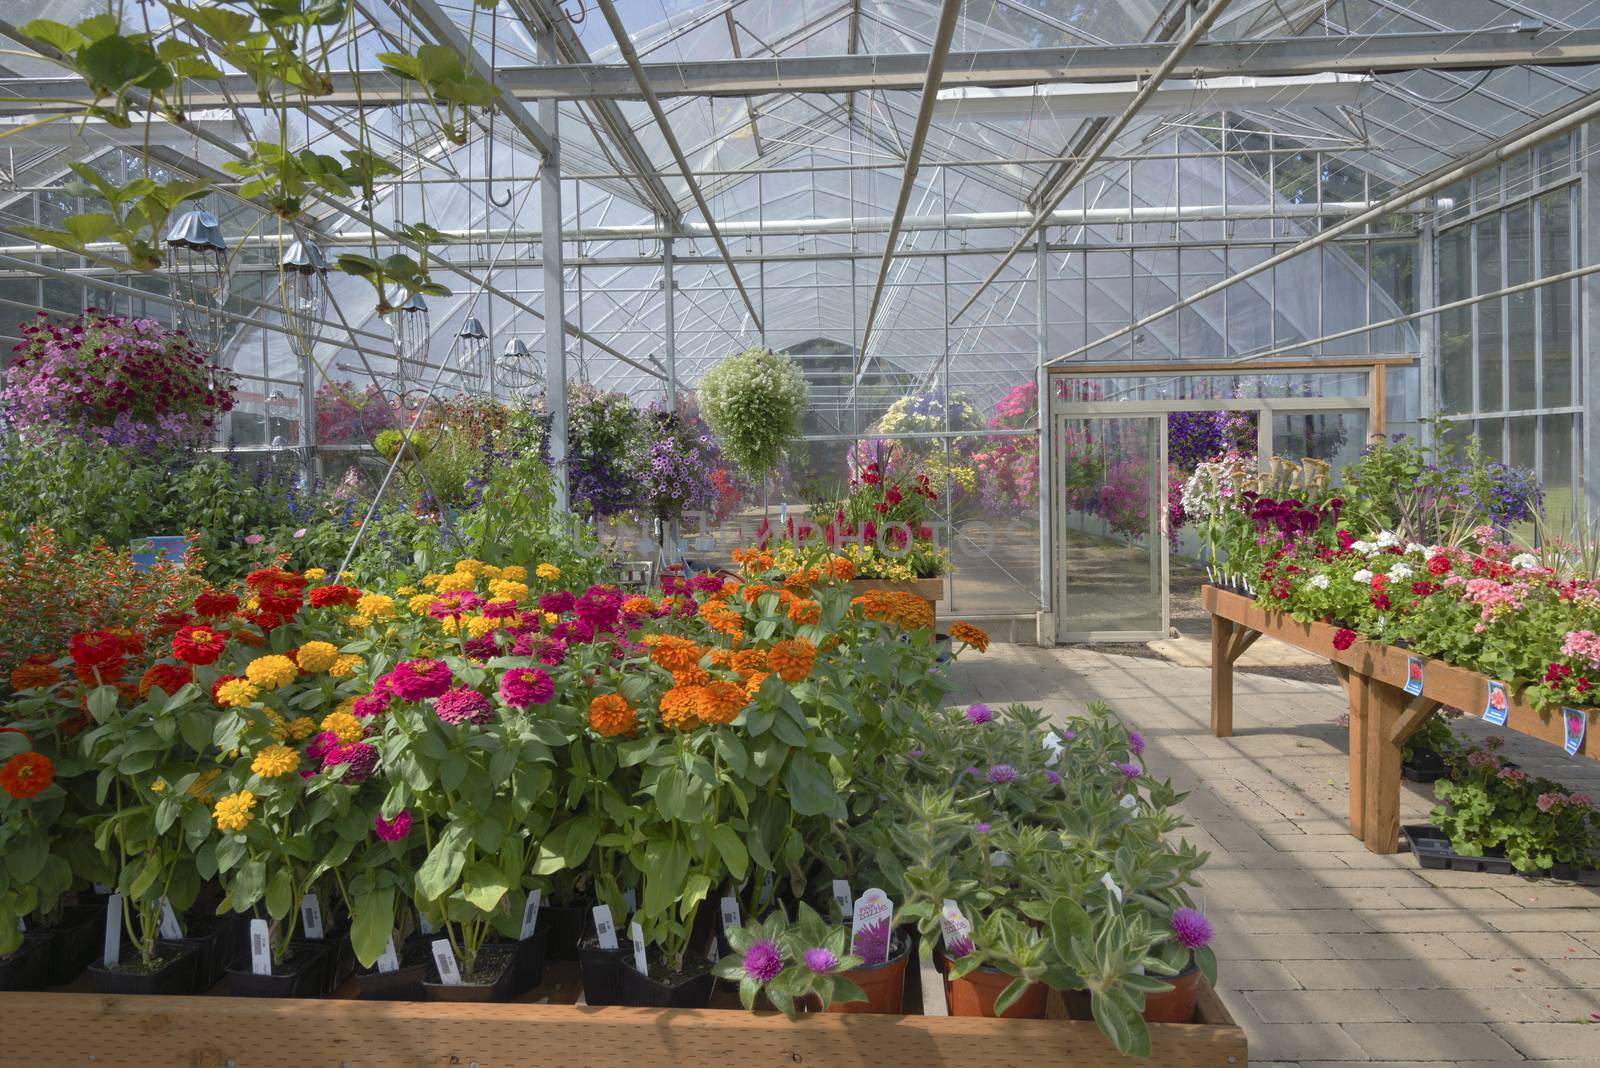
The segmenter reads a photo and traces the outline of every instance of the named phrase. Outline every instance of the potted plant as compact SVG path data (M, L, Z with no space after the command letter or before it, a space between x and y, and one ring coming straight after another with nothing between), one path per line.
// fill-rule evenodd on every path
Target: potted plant
M879 1003L887 1005L892 999L893 1007L858 1007L868 1003L868 995L856 980L865 970L862 958L848 952L849 932L845 927L825 923L817 912L801 902L797 921L791 925L780 912L760 923L729 929L728 938L732 952L717 962L712 971L718 977L738 984L741 1002L747 1010L756 1008L758 996L764 993L773 1006L793 1017L799 1011L851 1012L856 1011L900 1012L898 989L890 997L891 982L877 984L884 990ZM897 974L903 987L905 963L909 956L909 945L901 945L888 963L875 966L875 976L890 978Z
M810 391L793 358L758 347L725 358L704 374L697 391L701 412L726 454L752 482L762 482L773 471L790 443L799 435Z

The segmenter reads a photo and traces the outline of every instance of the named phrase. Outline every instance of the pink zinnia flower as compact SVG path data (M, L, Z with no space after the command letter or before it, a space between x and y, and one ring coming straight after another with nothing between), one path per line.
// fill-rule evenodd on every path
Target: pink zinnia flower
M435 711L441 721L452 724L483 724L492 720L494 713L489 700L476 690L465 686L451 688L435 700Z
M502 677L499 684L499 696L504 703L513 708L525 708L535 705L542 705L549 701L553 694L553 683L549 675L541 670L533 668L512 668Z
M439 697L449 689L452 678L449 666L442 661L427 659L414 659L400 662L383 677L387 688L402 700L417 701Z
M322 757L322 767L325 772L343 765L345 770L337 777L337 781L349 785L356 785L365 781L376 767L378 758L378 750L373 746L362 741L333 746Z
M377 836L382 840L388 842L395 842L404 840L409 834L412 823L412 818L408 810L403 809L391 820L386 820L379 814L374 817L374 829Z

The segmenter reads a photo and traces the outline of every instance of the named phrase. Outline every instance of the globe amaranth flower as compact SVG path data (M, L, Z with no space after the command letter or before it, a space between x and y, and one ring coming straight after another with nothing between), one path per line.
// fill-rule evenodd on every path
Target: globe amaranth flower
M417 701L439 697L449 689L452 678L449 666L442 661L425 659L403 660L381 678L387 689L402 700Z
M1213 937L1213 928L1209 920L1199 911L1184 906L1174 910L1171 917L1170 925L1179 944L1192 951L1205 947Z
M1128 739L1129 750L1136 756L1141 756L1145 750L1146 742L1142 734L1135 732L1130 732Z
M838 958L828 949L824 947L813 947L806 950L803 955L803 961L807 969L814 974L825 974L838 967Z
M989 767L986 773L987 781L992 784L1003 784L1013 782L1017 777L1017 772L1013 766L1005 764L999 764Z
M412 818L408 810L403 809L391 820L386 820L379 814L374 816L374 831L378 838L387 842L396 842L404 840L409 834L412 824Z
M1061 785L1062 779L1059 773L1052 769L1045 769L1044 773L1044 777L1048 785L1053 786Z
M1121 773L1129 779L1137 779L1143 774L1143 770L1139 765L1130 763L1119 763L1115 765Z
M356 785L365 781L376 767L378 759L378 752L375 746L361 742L334 745L326 751L322 759L322 767L325 772L336 771L341 765L345 770L336 776L337 781L349 785Z
M992 722L994 718L992 710L985 704L978 703L970 706L965 713L965 718L974 725L983 725Z
M782 972L784 965L783 957L776 943L768 939L759 939L748 947L743 957L742 966L747 976L763 983L772 981Z
M494 711L487 697L476 690L465 686L451 688L435 700L435 711L441 721L453 724L484 724L494 719Z
M524 708L547 703L553 695L553 682L548 674L538 668L511 668L500 680L498 690L501 700L511 708Z
M980 821L973 826L974 833L979 834L987 834L991 829L991 825L987 822Z

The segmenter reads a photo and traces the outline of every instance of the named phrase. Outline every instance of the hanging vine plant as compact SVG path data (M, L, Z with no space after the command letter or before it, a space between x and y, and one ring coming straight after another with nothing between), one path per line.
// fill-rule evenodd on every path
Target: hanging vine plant
M762 480L776 468L785 450L799 434L810 391L793 358L759 347L724 358L704 376L697 391L702 414L726 453L751 480Z

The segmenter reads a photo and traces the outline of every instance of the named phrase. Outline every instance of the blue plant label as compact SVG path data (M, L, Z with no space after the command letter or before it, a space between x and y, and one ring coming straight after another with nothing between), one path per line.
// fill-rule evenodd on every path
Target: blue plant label
M399 967L399 961L392 933L387 941L384 949L376 962L376 970L381 973L391 973L397 971Z
M841 918L846 919L851 919L853 915L853 897L850 885L847 880L832 880L832 887L833 896L841 911Z
M951 959L957 959L969 955L974 949L971 938L971 923L963 914L958 904L953 899L944 899L940 920L946 955Z
M103 946L103 961L106 966L114 966L119 964L123 922L121 894L113 893L107 898L107 914Z
M458 963L450 943L447 939L437 939L432 944L431 949L442 985L455 986L463 985Z
M1566 752L1570 755L1576 755L1583 744L1586 732L1587 714L1585 710L1563 708L1565 740L1564 746Z
M537 920L542 898L542 891L537 888L529 892L523 913L520 938L524 940L533 937L536 931Z
M1407 659L1407 678L1403 688L1406 693L1415 696L1419 696L1423 693L1424 685L1424 666L1421 658L1411 654Z
M183 536L152 536L134 539L129 543L132 561L136 570L145 571L152 570L158 562L181 563L189 547L188 539Z
M1486 705L1482 716L1485 721L1497 726L1506 724L1509 709L1509 699L1506 685L1502 682L1491 680L1487 682Z
M600 948L614 950L619 948L619 944L614 920L609 905L601 904L592 909Z
M894 908L893 904L884 891L878 888L868 888L854 904L852 924L852 953L862 958L864 965L884 964L888 960L890 929Z

